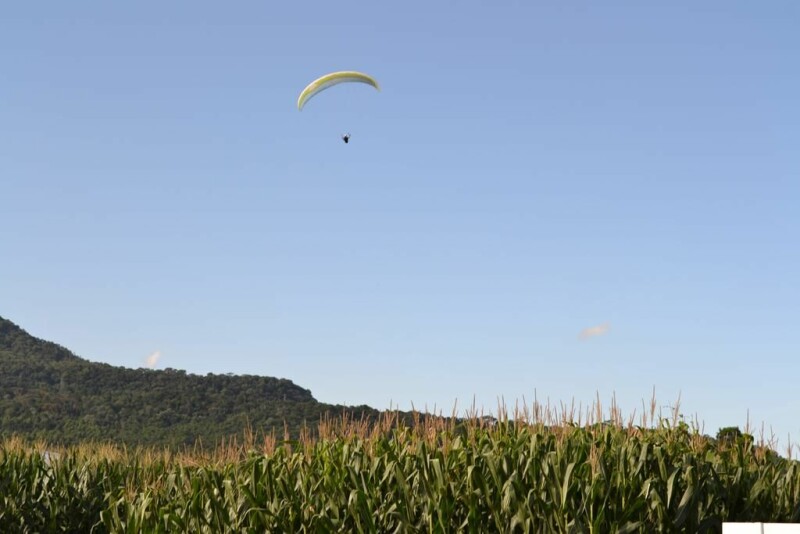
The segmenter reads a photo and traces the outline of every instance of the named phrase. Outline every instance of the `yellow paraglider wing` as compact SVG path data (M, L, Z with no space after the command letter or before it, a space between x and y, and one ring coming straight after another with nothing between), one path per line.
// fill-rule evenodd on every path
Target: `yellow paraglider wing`
M341 83L354 82L367 84L379 90L379 86L376 80L367 74L355 71L340 71L327 74L311 82L300 94L297 103L298 110L302 110L308 100L320 92L328 88Z

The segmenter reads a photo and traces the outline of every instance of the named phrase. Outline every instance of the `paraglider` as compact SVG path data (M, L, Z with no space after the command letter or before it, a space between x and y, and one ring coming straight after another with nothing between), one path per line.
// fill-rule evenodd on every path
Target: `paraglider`
M339 71L327 74L313 81L300 93L297 103L298 110L302 110L307 101L319 93L335 85L342 83L363 83L371 86L380 91L378 83L375 79L368 75L357 71Z
M339 71L327 74L313 81L303 89L298 98L297 104L298 110L302 111L308 101L319 93L335 85L343 83L361 83L373 86L376 90L380 90L378 83L375 79L368 75L357 71ZM340 136L344 143L348 145L350 138L350 132Z

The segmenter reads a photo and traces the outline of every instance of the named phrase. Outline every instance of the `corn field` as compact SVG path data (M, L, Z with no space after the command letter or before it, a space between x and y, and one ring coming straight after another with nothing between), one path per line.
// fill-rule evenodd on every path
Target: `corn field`
M281 532L582 532L610 533L655 532L720 532L722 521L800 522L800 470L796 461L782 457L750 438L720 443L681 421L653 418L624 422L614 410L605 422L599 410L584 423L567 409L557 416L538 406L491 421L473 414L465 419L427 418L405 427L389 415L379 421L323 420L314 435L308 432L295 441L250 433L211 449L174 451L91 444L61 449L10 439L0 449L0 532L152 532L156 533Z

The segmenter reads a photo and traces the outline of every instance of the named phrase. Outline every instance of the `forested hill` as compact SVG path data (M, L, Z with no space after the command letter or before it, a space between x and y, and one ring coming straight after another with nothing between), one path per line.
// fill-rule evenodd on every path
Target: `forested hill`
M248 425L258 432L274 430L282 437L285 422L293 436L297 434L305 421L313 428L324 413L339 415L344 411L357 418L378 415L376 411L366 406L348 408L318 403L310 391L284 379L246 375L195 375L176 370L129 369L85 360L56 344L33 337L12 322L0 317L0 432L3 436L18 435L61 443L73 443L88 440L108 440L133 444L192 445L198 438L209 445L231 435L240 434Z

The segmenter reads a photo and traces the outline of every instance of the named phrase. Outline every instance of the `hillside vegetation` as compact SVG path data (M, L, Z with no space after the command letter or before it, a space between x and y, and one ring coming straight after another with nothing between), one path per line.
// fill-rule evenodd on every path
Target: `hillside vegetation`
M285 430L297 437L306 421L313 429L325 413L346 414L356 418L376 416L378 412L366 406L354 407L333 406L318 402L309 391L288 380L261 376L195 375L177 370L131 369L83 360L57 344L35 338L10 321L0 317L0 435L7 437L14 435L66 444L92 440L107 440L130 444L174 445L193 444L198 440L210 444L242 431L249 426L261 432L275 431L282 436Z

